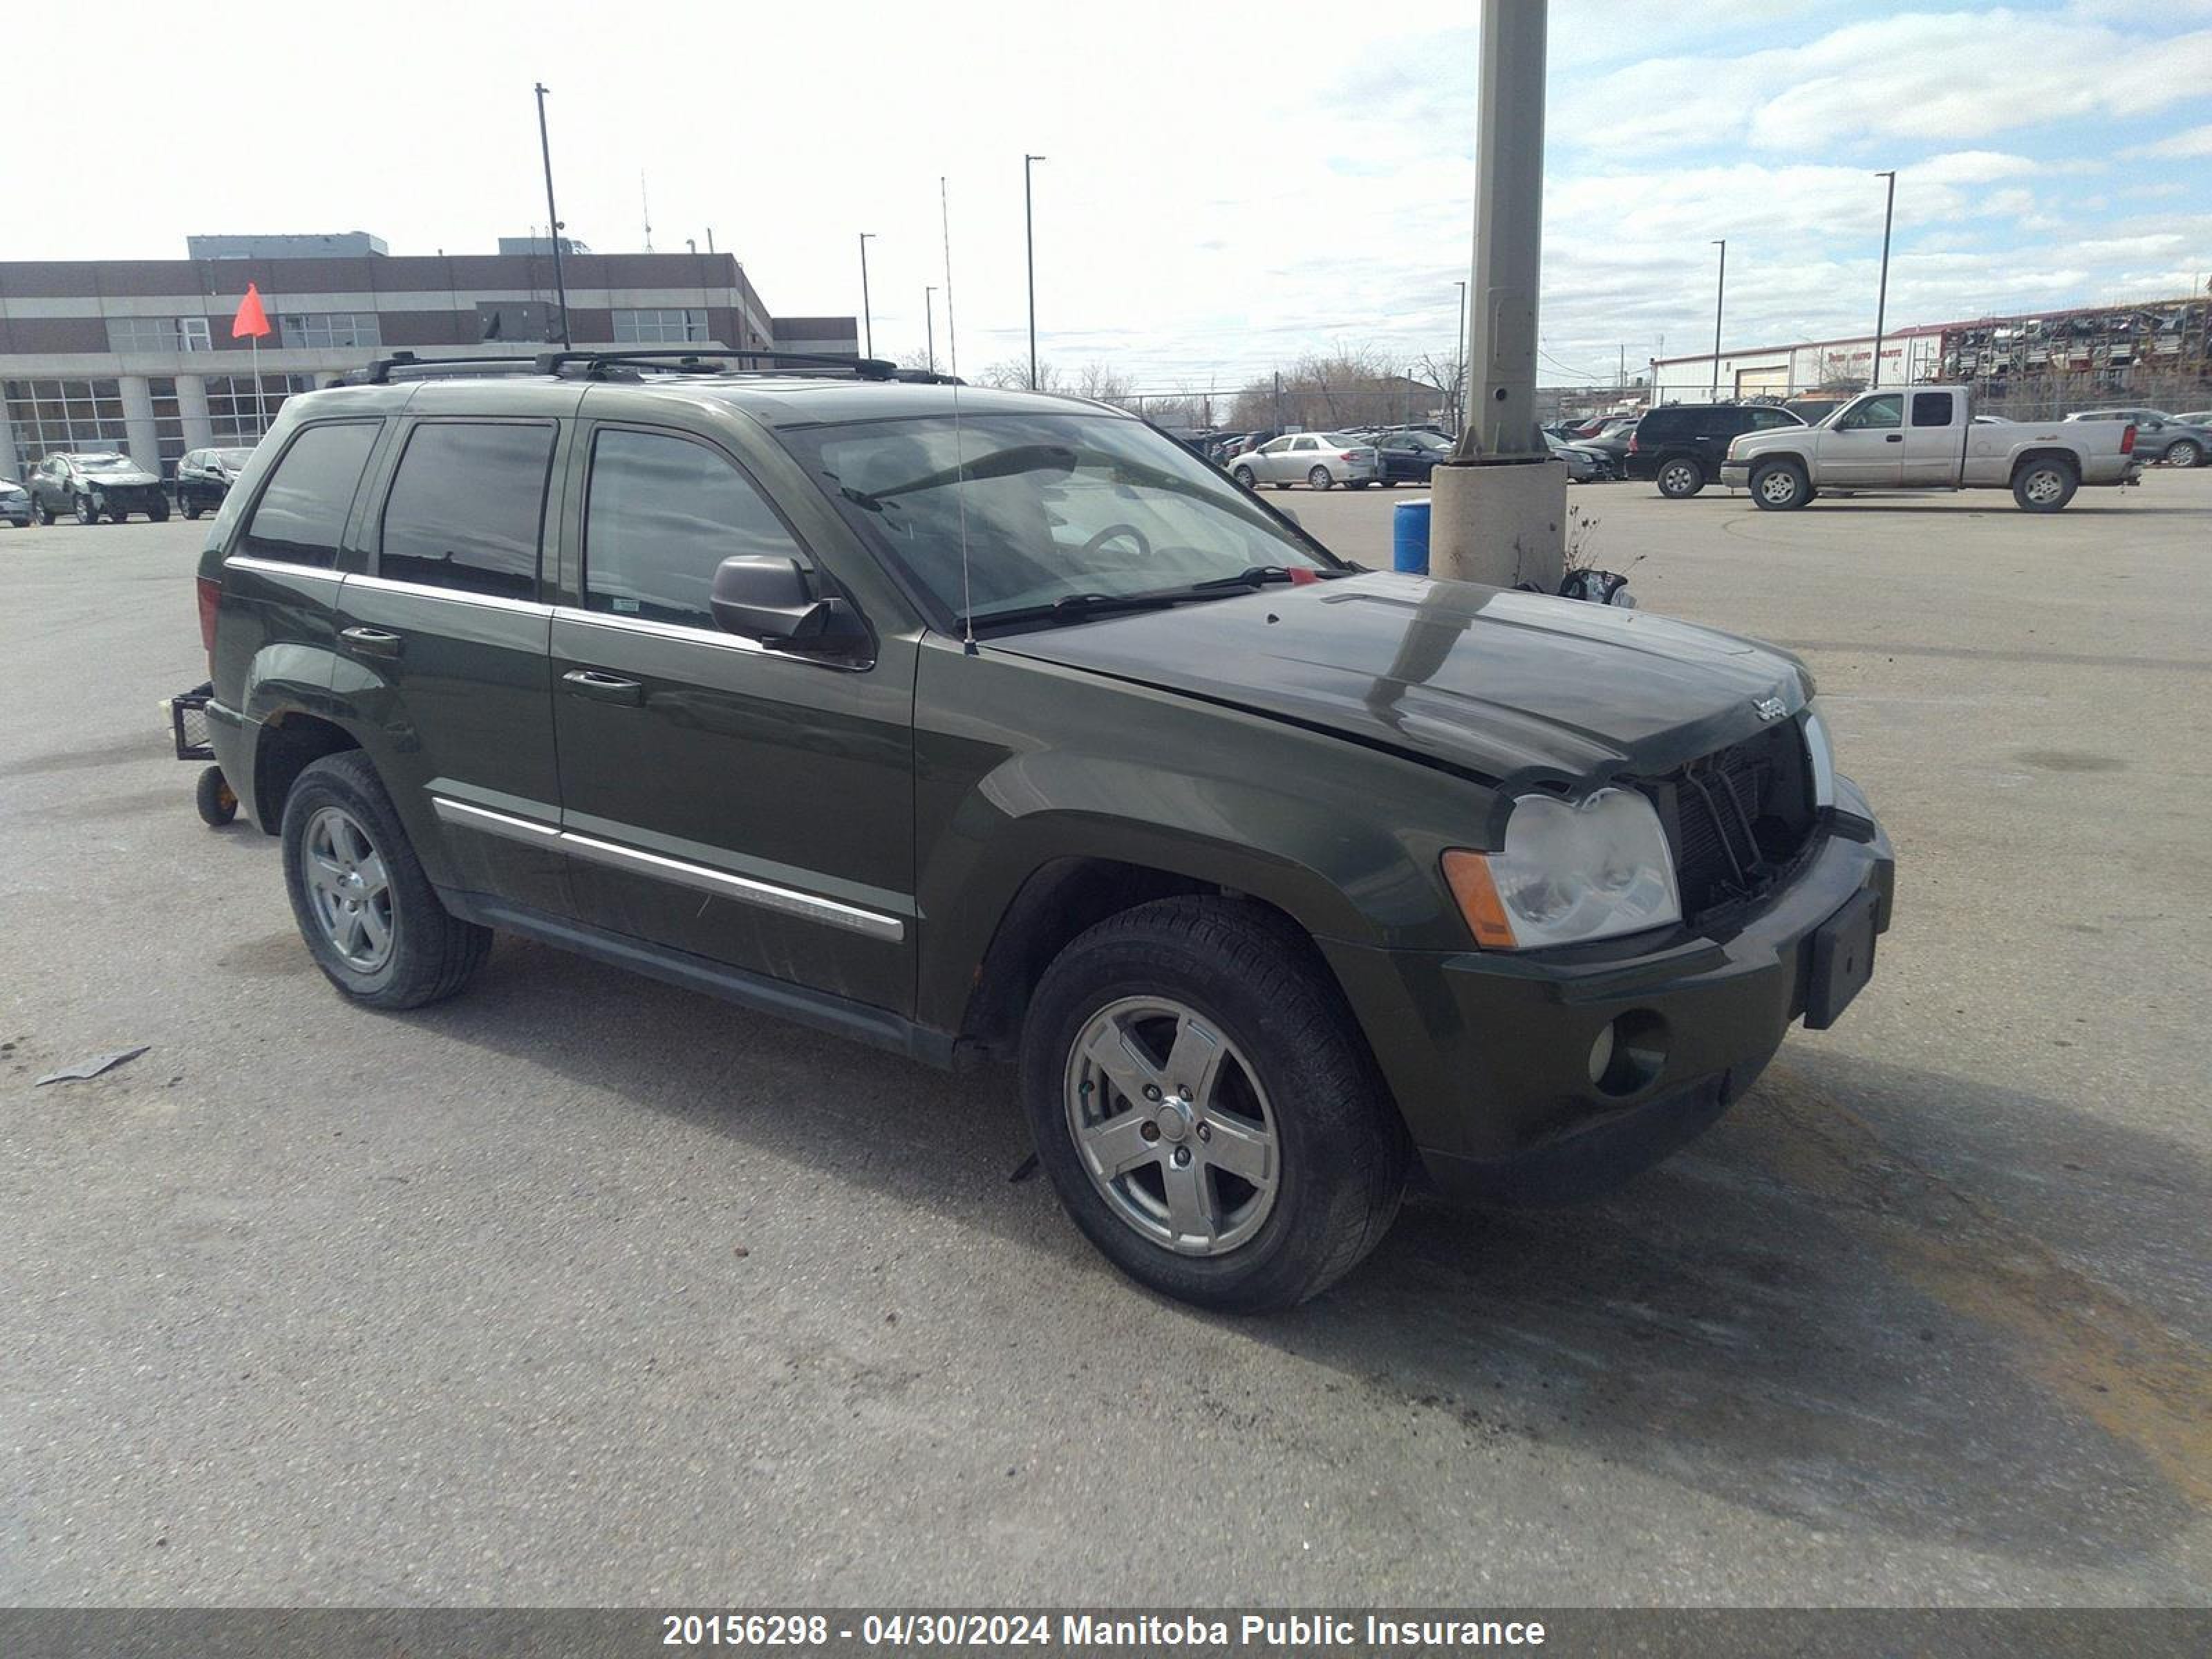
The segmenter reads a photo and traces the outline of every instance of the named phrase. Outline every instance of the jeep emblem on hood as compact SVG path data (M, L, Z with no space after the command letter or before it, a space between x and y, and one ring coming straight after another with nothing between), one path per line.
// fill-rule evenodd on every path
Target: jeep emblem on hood
M1756 700L1753 704L1754 708L1763 721L1771 721L1784 717L1787 712L1786 703L1780 696L1775 696Z

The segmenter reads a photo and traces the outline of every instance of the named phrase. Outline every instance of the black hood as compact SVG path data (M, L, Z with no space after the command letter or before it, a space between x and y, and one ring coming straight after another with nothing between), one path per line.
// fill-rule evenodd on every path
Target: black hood
M1182 693L1417 756L1490 781L1594 781L1620 773L1658 773L1742 738L1802 707L1811 686L1796 658L1772 647L1649 613L1462 583L1372 573L1001 637L991 647Z

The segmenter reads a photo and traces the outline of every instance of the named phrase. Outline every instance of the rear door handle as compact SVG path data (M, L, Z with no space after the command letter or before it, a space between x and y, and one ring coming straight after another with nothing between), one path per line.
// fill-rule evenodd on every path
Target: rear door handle
M343 629L341 635L360 655L396 659L400 655L404 641L401 635L369 627L356 626Z
M642 703L642 685L638 682L593 670L578 669L563 673L562 680L578 694L608 702L635 706Z

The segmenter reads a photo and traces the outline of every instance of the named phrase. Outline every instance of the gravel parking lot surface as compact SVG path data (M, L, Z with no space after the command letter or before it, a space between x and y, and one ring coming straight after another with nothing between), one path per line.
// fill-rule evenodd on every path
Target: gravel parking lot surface
M704 1602L2202 1602L2212 1595L2212 1131L2206 1116L2212 898L2212 472L2165 473L2036 518L1998 495L1832 501L1785 517L1718 495L1668 503L1639 483L1577 489L1597 562L1631 571L1642 605L1784 642L1813 663L1847 769L1868 787L1899 851L1899 902L1875 984L1833 1031L1795 1035L1759 1087L1692 1150L1594 1207L1471 1216L1420 1203L1352 1280L1288 1317L1206 1317L1131 1289L1062 1223L1042 1182L1008 1181L1028 1145L1007 1076L951 1078L538 947L503 941L471 994L425 1012L382 1017L341 1005L295 938L272 841L200 826L155 702L204 677L189 581L203 526L0 530L0 1601L73 1603ZM1392 492L1276 496L1350 556L1387 565ZM146 1054L93 1081L33 1086L68 1061L143 1043Z

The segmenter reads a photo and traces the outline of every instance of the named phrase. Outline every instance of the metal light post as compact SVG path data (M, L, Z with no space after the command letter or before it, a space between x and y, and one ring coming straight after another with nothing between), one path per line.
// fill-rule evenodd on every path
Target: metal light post
M1721 363L1722 325L1725 284L1726 239L1717 239L1714 243L1720 250L1717 283L1716 319L1713 349L1711 401L1717 402Z
M1464 407L1468 374L1466 358L1467 283L1462 279L1455 283L1458 292L1458 341L1455 362L1455 382L1449 399L1454 439L1457 438L1464 428Z
M1025 251L1027 264L1029 322L1029 354L1030 361L1029 389L1036 391L1038 385L1035 289L1033 223L1033 200L1031 185L1031 169L1035 162L1049 159L1043 155L1025 154L1024 157L1024 169Z
M548 219L558 308L560 342L564 349L572 346L562 252L562 226L556 206L544 100L550 90L540 82L534 85L541 141L541 151L548 204Z
M1886 206L1876 323L1870 384L1874 387L1879 387L1881 368L1881 349L1886 316L1886 294L1893 211L1896 172L1893 170L1875 173L1887 180L1887 196Z
M859 233L860 271L863 290L864 356L872 357L872 314L870 307L866 242L876 236L872 233Z
M933 285L927 285L925 289L926 333L927 349L927 365L929 372L935 374L933 333L933 296L938 289Z

